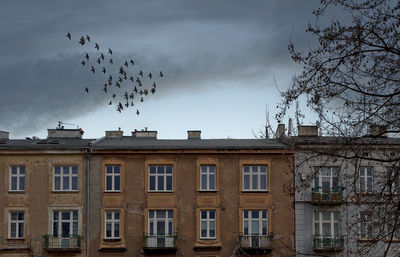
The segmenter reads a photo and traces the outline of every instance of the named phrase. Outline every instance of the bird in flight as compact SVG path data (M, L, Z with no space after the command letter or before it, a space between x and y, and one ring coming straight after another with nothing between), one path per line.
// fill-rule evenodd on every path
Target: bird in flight
M89 90L86 86L85 89L86 93L90 92L89 91Z
M89 60L89 56L87 52L85 55L85 57L88 61Z
M152 74L150 72L148 75L149 79L152 79Z
M130 62L132 65L133 66L134 66L134 62L132 58L130 61Z
M143 77L143 72L144 71L140 70L139 75Z
M85 61L83 59L81 62L82 66L84 66L85 65Z
M93 74L94 72L95 74L95 70L94 66L91 66L90 72L91 70Z
M79 42L82 46L85 44L85 39L82 35Z
M110 57L109 62L111 64L113 64L113 61Z
M103 67L102 71L105 75L106 71L105 67Z
M66 36L70 41L71 39L71 34L68 32Z
M160 71L160 75L158 76L163 77L164 76L162 71Z
M95 43L95 47L98 51L99 50L99 46L98 43Z
M89 35L86 35L86 38L88 42L90 42L90 38Z
M105 57L104 57L103 53L101 53L100 57L104 62Z
M108 49L108 53L111 55L112 55L112 51L109 47Z
M136 110L136 114L139 116L140 113L139 110Z

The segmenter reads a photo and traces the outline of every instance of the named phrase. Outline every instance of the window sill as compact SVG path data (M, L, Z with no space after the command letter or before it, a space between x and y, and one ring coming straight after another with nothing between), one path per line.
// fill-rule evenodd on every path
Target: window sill
M14 190L10 191L9 189L8 193L11 194L24 194L27 192L24 190Z
M377 242L377 240L375 239L370 238L372 239L358 239L358 242L363 243L372 243Z
M107 194L122 194L122 191L105 191L102 193Z
M270 191L266 190L243 190L240 192L245 193L270 193Z
M7 241L12 242L21 242L25 241L25 238L7 238Z
M175 193L175 191L146 191L149 193Z
M198 190L199 193L216 193L219 191L217 190Z
M74 191L76 190L72 191L66 191L68 190L60 191L54 191L53 189L52 193L57 194L77 194L81 193L78 191Z
M103 238L103 241L106 242L120 242L121 240L121 238Z

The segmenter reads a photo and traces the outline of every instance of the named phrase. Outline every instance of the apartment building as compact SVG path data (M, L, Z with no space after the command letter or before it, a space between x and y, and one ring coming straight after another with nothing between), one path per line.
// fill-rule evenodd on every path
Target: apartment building
M293 253L294 245L293 171L293 153L288 147L273 140L245 139L201 139L201 131L188 131L188 139L172 140L157 139L157 131L134 131L130 136L124 136L122 131L107 131L105 137L94 140L83 139L76 135L79 131L59 129L49 132L48 139L15 140L3 138L0 145L0 188L4 188L0 198L2 224L0 228L1 233L0 253L4 256L211 256L217 257L240 256L279 256Z
M289 138L296 148L295 159L295 211L296 251L299 256L385 256L399 256L400 250L400 225L394 218L399 216L398 204L400 195L398 161L400 146L400 138L389 138L379 133L364 137L356 141L349 138L343 138L320 136L316 126L299 126L298 131L298 136ZM372 127L371 132L378 131Z

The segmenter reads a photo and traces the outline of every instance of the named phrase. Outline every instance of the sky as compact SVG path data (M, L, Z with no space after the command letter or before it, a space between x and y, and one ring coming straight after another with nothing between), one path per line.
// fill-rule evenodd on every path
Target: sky
M291 39L301 49L307 49L312 43L313 37L305 31L308 23L313 21L312 10L318 7L318 0L276 0L272 1L258 0L251 1L233 0L146 0L85 1L77 0L48 0L30 1L2 0L0 12L0 130L10 132L10 138L22 138L36 136L44 139L47 135L47 129L56 127L63 120L65 128L81 128L85 131L84 138L98 138L104 136L104 131L122 129L127 136L136 129L158 130L158 138L186 138L188 130L202 130L202 138L254 138L265 128L267 112L272 124L276 124L274 114L280 98L279 91L289 87L292 76L300 71L300 67L292 62L288 50L288 44ZM116 104L122 93L134 86L126 81L120 89L114 86L109 86L108 94L101 90L109 73L118 78L118 69L124 61L134 59L135 64L128 73L143 80L143 86L150 89L152 81L157 83L156 92L145 97L143 102L135 100L135 106L125 109L119 114ZM113 58L114 64L103 64L108 69L106 74L101 73L95 61L100 53ZM92 57L88 62L98 70L94 73L90 72L88 63L84 67L80 64L86 52ZM81 46L78 39L89 34L91 41ZM306 117L304 123L315 122L312 117ZM145 73L143 78L137 74L140 69ZM153 79L145 78L150 71L153 75ZM100 50L94 49L94 42L99 44ZM158 71L163 71L164 76L160 79ZM108 48L112 49L113 55L107 53ZM66 36L67 32L71 34L71 41ZM112 92L118 96L112 99ZM84 92L87 86L89 93ZM111 99L113 104L107 105Z

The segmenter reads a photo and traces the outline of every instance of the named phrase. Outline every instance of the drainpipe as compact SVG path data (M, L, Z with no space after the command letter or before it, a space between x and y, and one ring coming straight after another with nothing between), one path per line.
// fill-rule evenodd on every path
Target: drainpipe
M86 199L86 237L85 235L86 241L86 257L90 256L89 246L90 242L89 238L90 232L90 162L92 151L92 145L90 145L86 150Z

